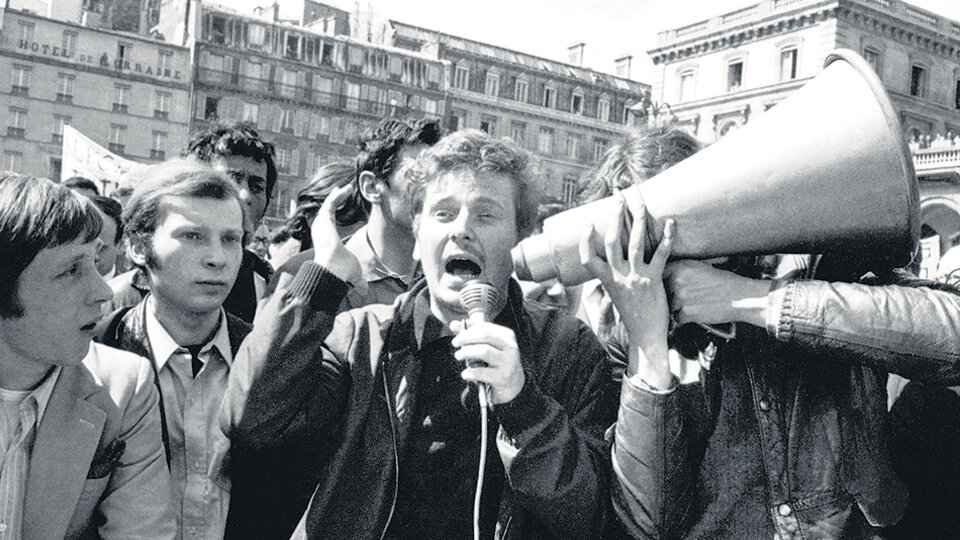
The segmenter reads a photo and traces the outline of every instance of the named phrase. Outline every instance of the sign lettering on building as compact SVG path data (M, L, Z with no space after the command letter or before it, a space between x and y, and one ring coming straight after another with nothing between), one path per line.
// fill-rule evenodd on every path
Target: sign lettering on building
M112 61L106 53L94 54L76 53L75 59L78 63L106 68L112 68L119 71L125 71L155 77L169 78L175 80L181 80L183 76L182 71L148 65L115 58ZM69 51L58 46L23 40L17 40L17 48L21 50L47 56L68 59L72 59L75 57Z

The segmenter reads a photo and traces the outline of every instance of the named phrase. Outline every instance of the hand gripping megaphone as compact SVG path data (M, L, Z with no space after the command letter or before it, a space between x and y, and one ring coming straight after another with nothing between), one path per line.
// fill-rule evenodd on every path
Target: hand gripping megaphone
M673 218L676 222L671 259L700 259L741 254L803 253L844 253L895 266L907 264L919 240L919 194L911 156L902 135L897 115L880 81L867 62L853 51L841 49L829 54L822 72L788 98L741 129L647 181L620 192L627 199L643 199L650 221L647 225L647 248L657 243L662 233L662 219ZM543 233L524 239L512 252L516 274L521 280L542 281L555 277L567 285L579 284L593 277L579 261L578 242L583 230L593 224L602 237L609 220L619 217L617 202L612 196L553 216L544 222Z

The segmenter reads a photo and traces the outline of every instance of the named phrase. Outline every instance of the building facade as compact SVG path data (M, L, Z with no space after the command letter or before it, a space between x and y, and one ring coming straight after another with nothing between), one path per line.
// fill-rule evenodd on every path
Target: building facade
M42 17L24 11L0 10L0 169L59 179L61 163L63 126L69 125L123 157L145 163L156 162L177 154L187 141L190 115L190 62L188 49L130 34L95 29Z
M921 9L900 0L766 0L751 6L658 33L658 46L649 52L656 68L652 94L655 112L668 115L705 142L715 141L736 130L783 99L819 73L828 54L836 48L849 48L861 54L877 72L895 107L906 139L910 141L920 182L922 234L926 246L939 242L941 252L948 248L947 241L960 230L960 186L956 174L945 174L951 165L936 157L957 140L960 129L960 23ZM935 248L927 250L928 259L940 258Z
M544 193L567 203L573 202L579 177L598 163L609 145L624 136L636 122L631 108L649 97L650 86L629 79L599 72L570 63L563 63L398 22L392 21L393 43L399 47L435 54L444 64L449 106L443 123L449 131L467 128L479 129L499 137L508 137L535 154L540 159ZM581 55L583 44L576 44L573 53Z
M194 69L193 130L199 129L216 120L245 120L255 123L262 136L276 146L279 181L267 215L275 219L285 216L292 200L317 168L328 161L356 157L358 136L386 117L438 118L444 116L446 103L443 85L443 65L435 58L405 50L357 41L333 31L278 23L202 3L197 11L192 43L195 61Z

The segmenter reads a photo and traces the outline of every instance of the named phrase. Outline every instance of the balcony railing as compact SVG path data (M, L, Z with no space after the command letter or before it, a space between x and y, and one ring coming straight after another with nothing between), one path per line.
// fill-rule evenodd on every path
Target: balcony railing
M71 94L57 93L56 97L56 101L63 103L72 104L73 100L73 95Z
M28 87L15 85L11 87L11 95L20 95L25 96L29 94L29 90Z
M165 158L165 151L163 150L151 149L150 152L150 158L153 159L160 160L164 160Z
M914 164L918 170L943 166L955 166L960 167L960 148L950 148L941 150L922 150L913 154Z
M61 144L63 141L63 134L53 133L51 136L51 142L55 143L56 144Z
M333 93L299 85L291 85L273 81L244 76L234 77L232 73L201 68L198 77L201 82L219 86L231 87L270 96L279 96L302 102L345 109L356 112L378 115L387 115L394 111L404 110L438 115L439 111L428 113L425 109L414 109L401 104L393 105L388 102L366 100L340 93ZM441 102L443 98L439 97L434 101Z
M108 143L108 147L110 151L119 154L125 154L125 145L117 143Z
M25 128L14 127L12 126L8 126L7 133L7 137L20 138L25 138Z
M119 112L117 113L127 114L128 112L128 105L126 104L117 103L113 103L113 112Z
M154 118L164 120L168 120L169 118L169 111L155 110L154 113Z

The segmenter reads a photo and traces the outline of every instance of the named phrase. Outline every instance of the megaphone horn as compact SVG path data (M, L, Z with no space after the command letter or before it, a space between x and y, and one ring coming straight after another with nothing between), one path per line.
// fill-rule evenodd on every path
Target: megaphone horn
M896 266L907 264L919 240L919 194L911 157L902 135L897 115L878 77L864 59L851 50L840 49L828 55L823 72L789 97L741 129L647 181L622 191L625 198L641 198L651 219L648 228L652 243L662 235L661 219L672 218L677 222L671 257L700 259L739 254L802 253L840 253L860 255ZM543 233L524 240L513 251L514 266L519 279L541 281L557 276L567 286L584 282L591 277L579 261L577 245L582 231L592 223L602 235L609 219L618 214L612 197L556 214L544 222Z

